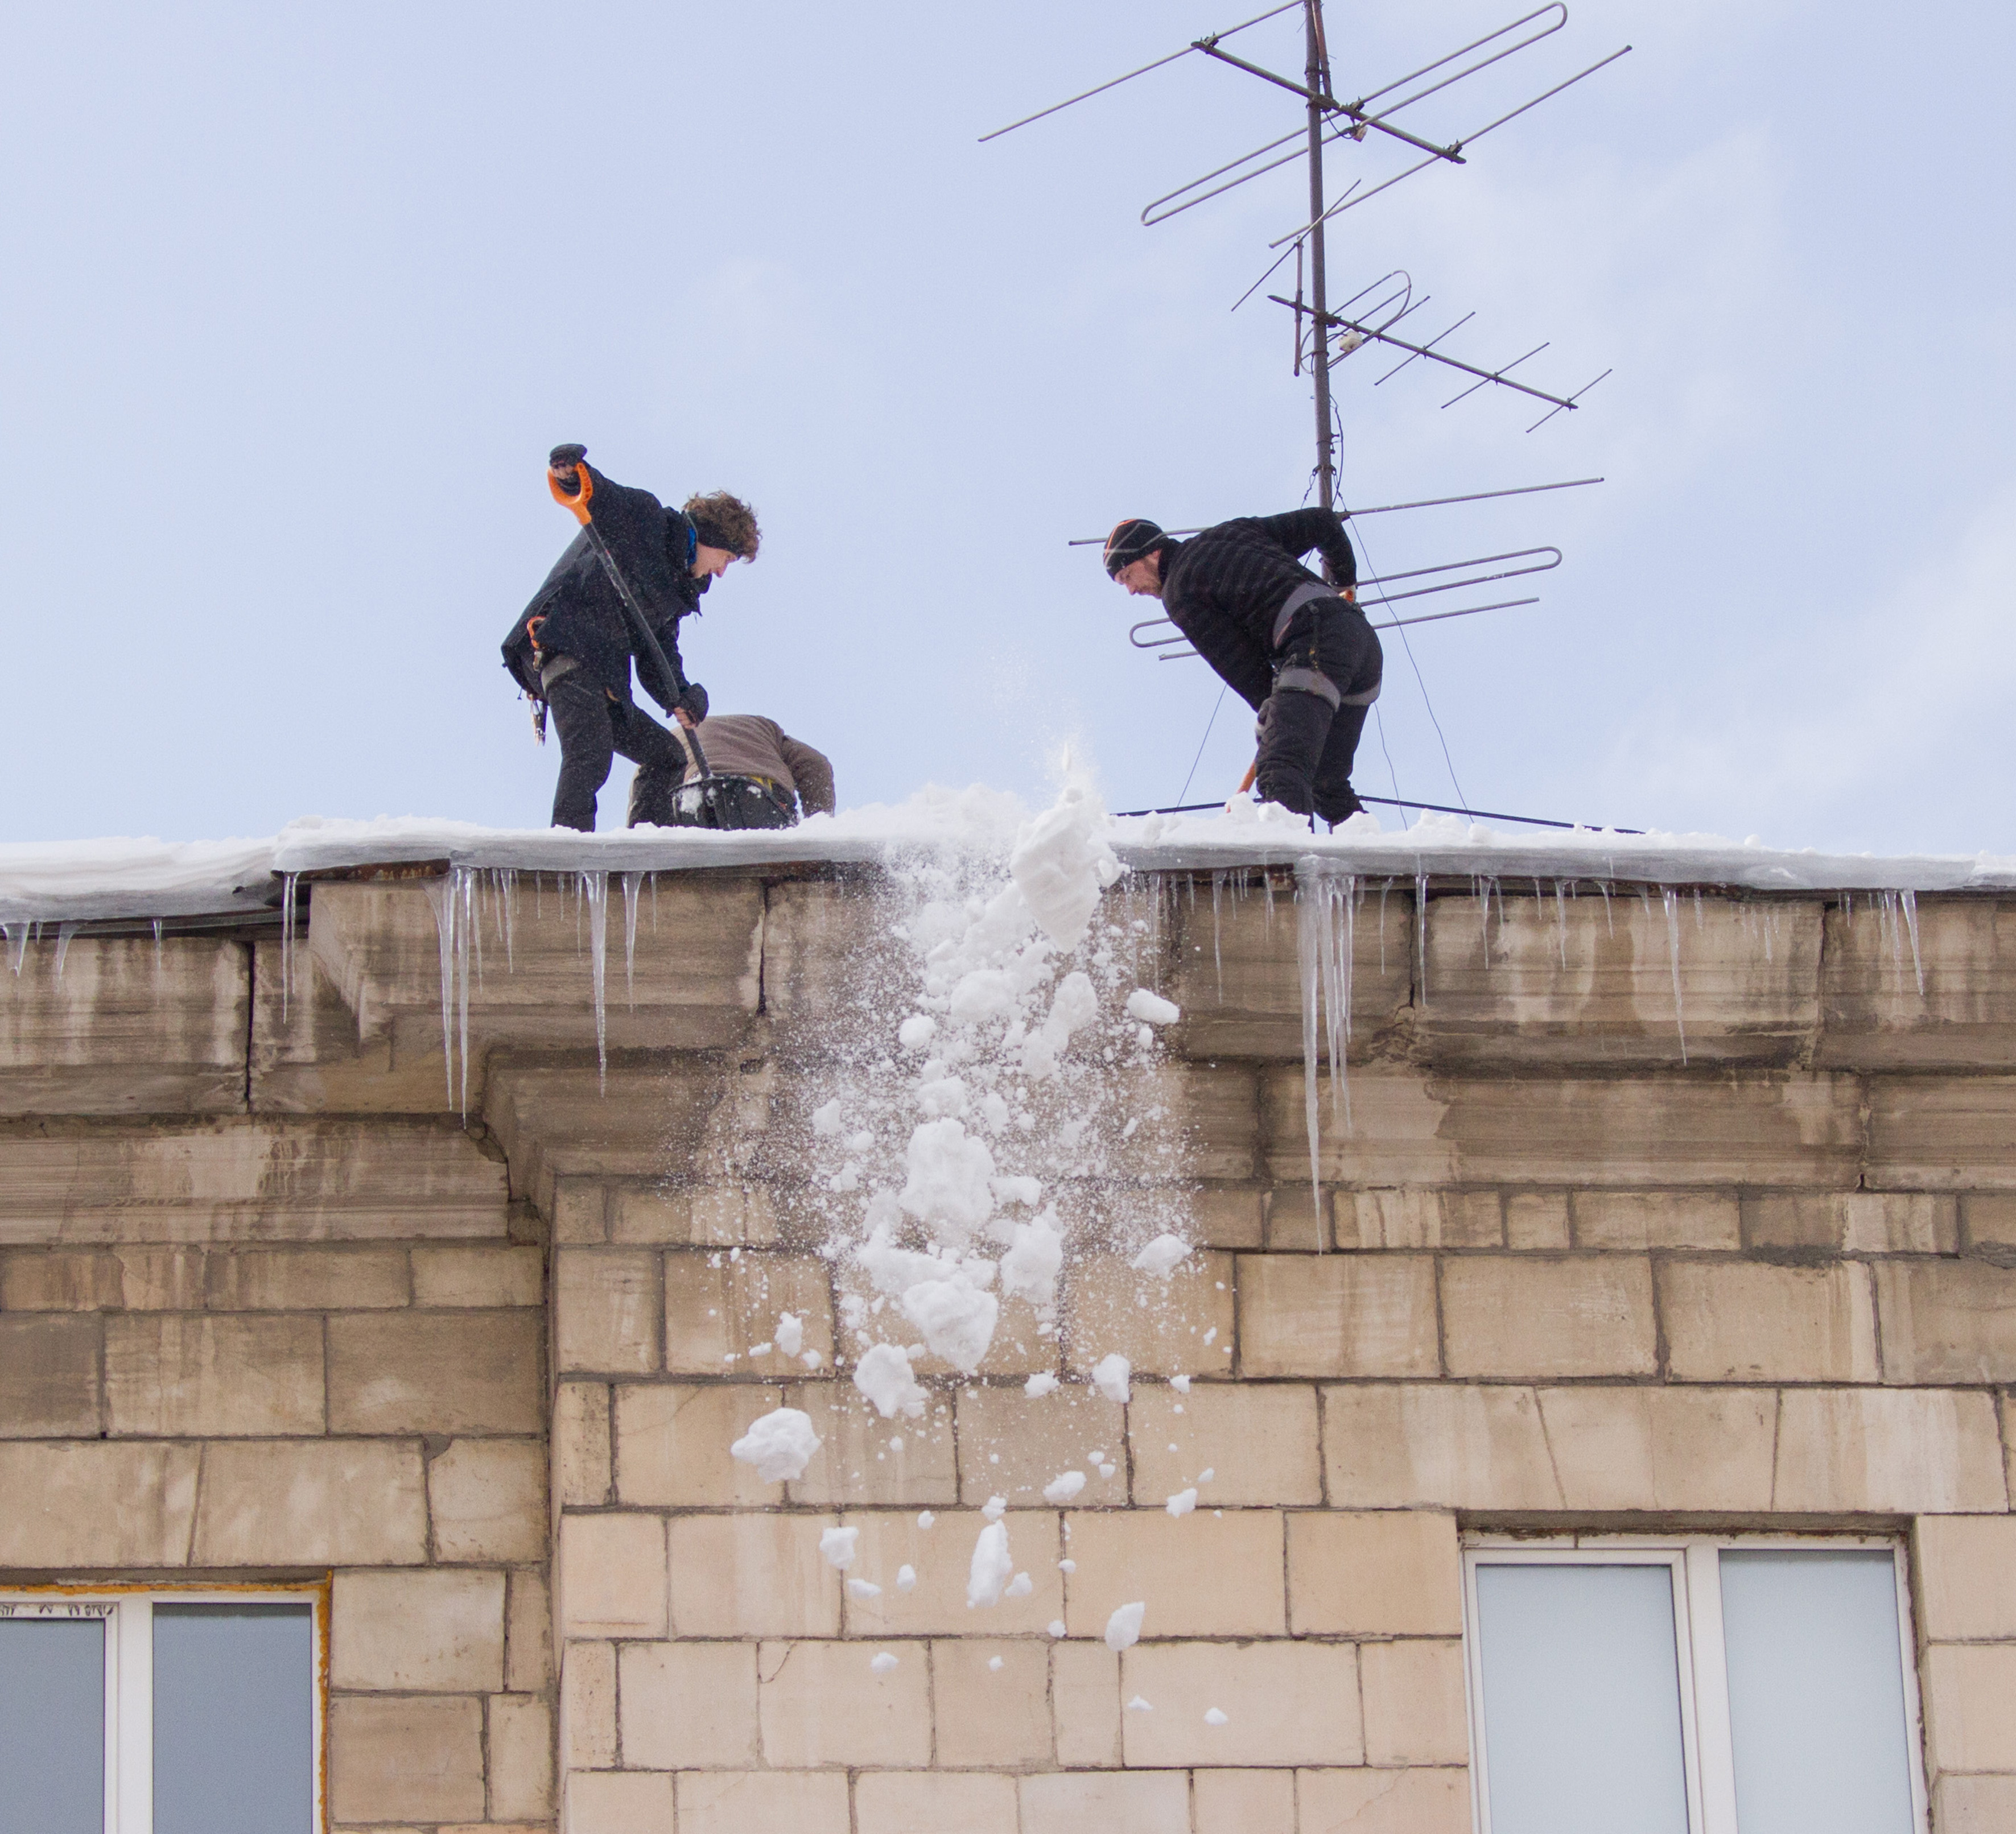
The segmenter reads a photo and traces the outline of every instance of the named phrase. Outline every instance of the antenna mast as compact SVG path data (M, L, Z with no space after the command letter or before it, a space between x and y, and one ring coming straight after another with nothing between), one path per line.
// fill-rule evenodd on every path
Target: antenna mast
M1309 266L1312 305L1312 356L1316 433L1316 479L1319 505L1327 511L1334 509L1335 492L1334 437L1331 411L1325 258L1325 207L1322 145L1330 83L1320 0L1305 0L1306 66L1310 212Z

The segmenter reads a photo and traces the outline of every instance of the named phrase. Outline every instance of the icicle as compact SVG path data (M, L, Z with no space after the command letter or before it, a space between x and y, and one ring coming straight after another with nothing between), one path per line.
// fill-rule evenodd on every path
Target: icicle
M1693 893L1694 912L1697 934L1705 930L1705 918L1702 894L1699 887L1695 887Z
M480 991L484 979L482 897L489 875L484 868L467 868L468 883L465 890L465 907L467 915L476 984Z
M577 890L580 904L588 912L599 1085L606 1092L607 1054L605 987L607 946L606 922L608 873L605 871L581 872L578 875Z
M1679 930L1677 895L1671 887L1661 886L1661 894L1667 922L1676 1029L1679 1036L1683 1066L1687 1061L1682 1000Z
M1568 936L1564 882L1557 879L1553 883L1557 915L1558 951L1561 967L1564 972L1568 966Z
M1312 880L1317 868L1315 860L1298 862L1298 953L1301 990L1305 1076L1305 1114L1312 1182L1312 1204L1319 1251L1326 1246L1321 1218L1317 1049L1323 907L1304 872Z
M1221 937L1221 901L1225 876L1223 871L1214 871L1211 875L1211 906L1214 942L1214 958L1217 996L1222 1004L1223 995Z
M423 888L437 923L442 1030L447 1093L451 1105L455 1100L454 1048L452 1023L454 987L455 933L456 912L453 873L447 877L426 880Z
M152 929L154 948L154 965L157 975L160 973L163 966L164 925L162 919L156 918L152 920Z
M459 890L461 900L461 914L456 926L456 971L459 976L459 1029L460 1054L460 1112L466 1120L468 1112L469 1026L471 933L476 929L473 901L475 872L471 868L453 868L451 897ZM480 953L480 936L476 945Z
M518 874L517 868L505 868L502 872L506 889L502 906L503 935L507 955L507 973L515 973L514 941L516 905Z
M1380 961L1382 978L1386 970L1386 939L1385 918L1388 895L1394 882L1390 876L1382 881L1381 890L1379 923Z
M24 919L16 926L0 926L0 934L4 934L8 944L9 967L16 977L21 973L31 926Z
M625 906L625 944L626 1003L628 1009L634 1012L634 962L635 949L639 892L644 875L640 872L630 872L622 875Z
M1917 994L1922 1001L1925 992L1925 978L1921 951L1914 889L1905 888L1899 894L1904 922L1908 931Z
M292 982L297 874L292 872L283 873L282 906L281 969L283 1024L287 1018Z
M1604 901L1607 934L1614 937L1614 915L1611 902L1611 885L1608 880L1600 879L1596 882Z
M1419 991L1420 1006L1424 1009L1428 1002L1428 978L1427 967L1425 927L1428 898L1428 875L1418 870L1415 878L1417 907L1417 940L1419 965Z
M657 933L658 913L657 893L658 885L658 874L654 871L649 874L648 879L651 897L653 931L654 937Z
M81 926L77 920L59 923L55 965L55 978L59 981L62 976L65 959L70 941Z

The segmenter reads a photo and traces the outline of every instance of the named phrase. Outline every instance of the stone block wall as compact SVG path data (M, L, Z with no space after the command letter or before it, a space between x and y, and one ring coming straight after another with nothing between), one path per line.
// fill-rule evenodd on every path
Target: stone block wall
M502 1155L482 1137L441 1116L279 1117L248 1097L256 991L250 940L168 936L160 942L71 938L59 980L52 946L31 947L19 973L0 979L0 1585L329 1580L328 1825L545 1829L553 1825L553 1670L548 1570L545 1256L537 1217L510 1202Z
M321 885L283 998L277 940L74 939L59 985L45 944L0 997L0 1494L37 1502L0 1520L5 1577L333 1573L332 1794L339 1827L566 1826L580 1834L790 1827L794 1832L1451 1834L1471 1825L1459 1556L1467 1531L1895 1532L1910 1546L1934 1828L1960 1834L2016 1821L2016 981L2001 979L1993 900L1928 898L1914 919L1868 901L1570 888L1357 887L1347 1085L1320 1090L1319 1197L1311 1189L1293 887L1176 883L1161 906L1158 977L1185 1018L1152 1087L1184 1120L1194 1257L1167 1293L1093 1242L1067 1266L1056 1333L1010 1316L974 1377L925 1361L926 1416L882 1421L852 1387L848 1272L819 1254L805 1115L852 942L887 919L873 878L725 876L643 884L627 973L623 893L610 886L599 1062L581 901L549 880L477 889L486 959L467 965L468 1071L443 1055L438 884ZM823 1444L801 1480L765 1486L725 1451L751 1419L783 1403L811 1415ZM998 1495L1028 1595L974 1611L964 1584L981 1507ZM1092 1356L1118 1347L1136 1368L1124 1408L1083 1382ZM855 1595L819 1552L831 1526L859 1528ZM1148 1600L1143 1640L1116 1656L1102 1635L1114 1606ZM767 1349L781 1311L801 1315L817 1369ZM1040 1493L1065 1468L1089 1474L1067 1507ZM1165 1504L1210 1469L1194 1514Z

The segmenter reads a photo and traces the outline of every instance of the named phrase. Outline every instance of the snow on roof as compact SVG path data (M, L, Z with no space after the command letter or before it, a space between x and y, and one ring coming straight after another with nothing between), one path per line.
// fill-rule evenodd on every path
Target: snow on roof
M909 851L941 848L1006 852L1031 811L1016 797L979 786L959 792L931 786L904 802L812 817L791 830L729 832L649 829L585 835L549 829L504 830L438 818L401 817L363 821L301 818L270 838L197 842L123 839L0 844L0 922L172 917L261 909L278 902L280 876L420 861L549 872L654 871L822 862L876 862ZM1112 818L1104 832L1118 856L1136 870L1226 870L1292 864L1307 857L1370 877L1481 876L1731 886L1759 891L1908 889L1916 891L2016 890L2016 856L1881 856L1783 850L1707 835L1517 829L1429 814L1405 830L1383 829L1364 815L1331 834L1316 835L1284 811L1238 800L1225 813Z

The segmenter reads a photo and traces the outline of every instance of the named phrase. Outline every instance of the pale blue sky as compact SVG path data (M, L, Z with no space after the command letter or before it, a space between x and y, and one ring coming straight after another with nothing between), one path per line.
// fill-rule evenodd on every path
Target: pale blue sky
M578 438L610 473L669 497L725 484L758 505L766 542L688 627L688 663L722 710L766 711L834 757L844 804L899 798L927 780L1042 790L1047 757L1075 743L1118 807L1174 798L1218 692L1202 663L1159 666L1127 646L1134 609L1068 539L1139 512L1175 524L1294 505L1307 487L1309 413L1279 307L1226 311L1300 218L1298 167L1150 231L1136 220L1147 200L1294 123L1293 99L1196 58L989 146L978 134L1242 16L1241 5L1038 2L1012 8L465 5L16 9L0 59L0 401L15 476L0 505L14 690L0 755L13 793L4 838L265 832L295 815L431 814L517 826L545 822L557 751L535 749L495 645L570 533L541 476L548 446ZM1420 365L1381 388L1376 351L1341 368L1345 500L1365 504L1602 473L1600 490L1367 521L1367 558L1382 570L1552 541L1568 554L1535 606L1414 631L1411 649L1473 804L1831 847L2016 851L2000 741L2016 675L2016 502L2005 85L2016 29L2006 9L1579 0L1568 30L1510 66L1500 87L1420 110L1424 128L1457 134L1629 40L1632 56L1478 146L1467 168L1427 171L1338 221L1330 258L1341 291L1405 264L1434 329L1474 308L1453 351L1499 361L1551 337L1533 377L1571 387L1615 365L1584 410L1532 433L1522 397L1467 401ZM1331 2L1339 90L1366 90L1521 9ZM1387 693L1360 757L1361 788L1453 800L1450 776L1406 653L1389 641ZM1191 794L1228 791L1250 755L1250 725L1228 705ZM1242 41L1260 62L1299 63L1292 16ZM1331 170L1383 174L1390 154L1339 147Z

